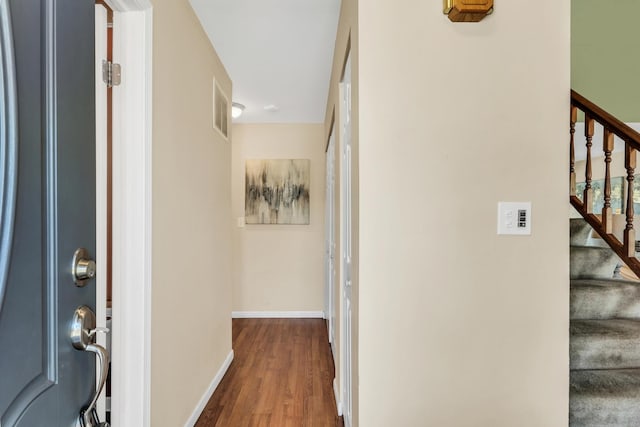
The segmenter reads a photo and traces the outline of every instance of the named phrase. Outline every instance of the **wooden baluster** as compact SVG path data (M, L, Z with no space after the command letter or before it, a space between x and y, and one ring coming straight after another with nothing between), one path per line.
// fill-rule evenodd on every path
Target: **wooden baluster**
M591 151L595 122L589 115L585 113L585 132L587 153L586 154L585 183L585 187L583 199L583 202L585 213L589 214L593 213L593 191L591 186L592 178Z
M635 231L633 226L634 214L634 190L633 186L634 182L634 176L636 165L636 151L625 141L625 165L627 172L627 180L628 184L627 193L626 224L624 235L624 248L628 256L633 257L635 256Z
M577 107L572 105L570 111L570 195L575 197L576 193L576 184L575 161L575 149L574 144L575 124L577 120Z
M612 161L612 152L614 148L614 135L610 130L605 128L604 133L603 146L603 150L605 153L605 177L604 200L604 206L602 210L602 222L605 233L609 234L613 234L613 215L611 207L611 180L610 165Z

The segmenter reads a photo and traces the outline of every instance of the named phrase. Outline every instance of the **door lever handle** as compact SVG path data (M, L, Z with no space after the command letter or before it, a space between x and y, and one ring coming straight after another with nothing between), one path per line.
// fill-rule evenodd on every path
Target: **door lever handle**
M105 348L97 344L88 344L84 351L94 352L98 357L100 365L100 379L92 399L88 405L80 411L81 426L109 427L109 423L100 423L97 417L97 413L95 411L95 406L98 398L103 389L107 379L109 368L109 354ZM91 416L91 420L89 420L89 416Z
M108 352L105 348L95 343L95 335L99 332L108 332L108 328L96 328L96 321L94 312L88 306L81 306L76 309L72 323L71 330L71 338L73 346L78 350L90 352L96 354L100 368L100 377L95 391L88 405L82 408L80 412L80 425L83 427L109 427L108 422L101 423L98 418L95 405L100 394L106 382L109 370L109 362L110 360Z

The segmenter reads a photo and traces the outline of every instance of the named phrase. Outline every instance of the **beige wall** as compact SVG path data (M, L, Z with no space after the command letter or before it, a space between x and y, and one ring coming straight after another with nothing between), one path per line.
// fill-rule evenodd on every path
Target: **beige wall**
M236 225L233 232L233 311L322 311L324 306L324 282L323 278L325 181L324 126L320 124L235 124L233 128L234 140L232 146L232 201L234 218L243 220L245 198L245 160L250 159L310 159L311 175L310 200L310 225L247 225L241 228Z
M604 158L600 144L597 144L597 152L595 151L596 145L594 143L594 155L592 158L592 179L595 180L604 179L605 173L605 167ZM621 176L626 177L625 161L625 156L623 152L615 152L612 156L612 162L610 168L611 177L619 177ZM576 182L585 182L586 160L579 160L575 162Z
M186 0L153 0L154 11L153 88L153 247L151 424L155 427L174 427L184 425L231 350L231 201L230 188L231 143L223 140L212 126L212 80L215 75L230 98L231 82L189 4Z
M568 421L569 270L567 205L566 140L569 103L570 3L542 0L534 5L524 0L496 3L495 13L480 24L452 23L442 14L442 2L401 0L393 2L368 1L358 3L359 47L359 249L359 396L360 426L566 426ZM533 234L528 237L496 236L496 207L498 201L532 201Z

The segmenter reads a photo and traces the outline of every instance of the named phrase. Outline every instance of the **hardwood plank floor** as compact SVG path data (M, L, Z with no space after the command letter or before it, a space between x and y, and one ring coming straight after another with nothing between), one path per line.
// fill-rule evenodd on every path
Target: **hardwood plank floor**
M233 335L234 361L198 420L195 427L343 427L342 417L337 416L333 387L334 369L325 322L320 319L233 319Z

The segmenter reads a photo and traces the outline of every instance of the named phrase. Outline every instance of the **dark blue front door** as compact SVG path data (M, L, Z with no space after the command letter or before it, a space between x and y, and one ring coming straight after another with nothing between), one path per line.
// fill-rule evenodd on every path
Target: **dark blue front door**
M95 384L95 355L73 349L68 329L76 308L83 305L95 307L95 284L93 279L84 287L74 285L71 265L75 249L83 247L95 254L95 163L94 2L86 0L0 0L0 426L5 427L76 426L79 409L88 402Z

